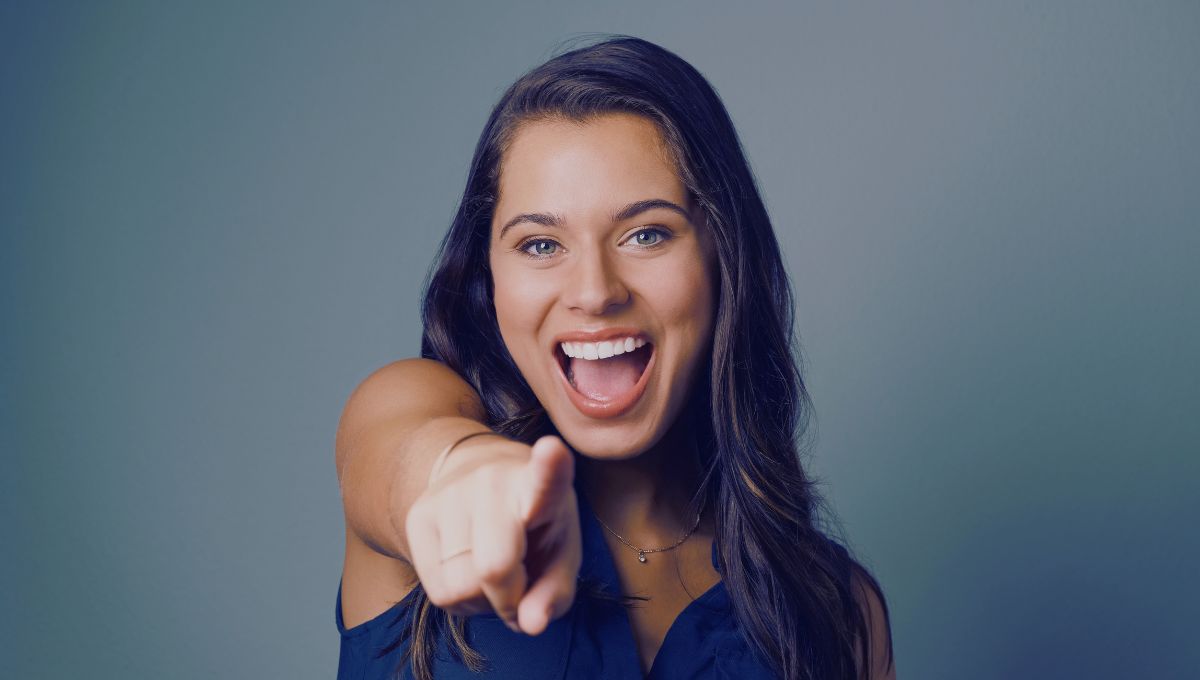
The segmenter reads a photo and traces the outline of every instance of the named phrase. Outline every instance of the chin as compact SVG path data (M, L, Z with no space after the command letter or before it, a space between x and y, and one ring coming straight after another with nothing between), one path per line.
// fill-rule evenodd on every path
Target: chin
M635 458L650 449L661 437L661 433L647 431L636 423L624 423L624 427L607 425L578 425L557 420L551 414L551 420L566 444L579 455L593 458L597 461L625 461L630 458Z
M615 461L633 459L650 447L638 447L630 448L626 442L608 441L603 441L593 444L587 440L586 436L582 441L578 438L572 438L564 432L563 436L572 449L581 455L591 459Z

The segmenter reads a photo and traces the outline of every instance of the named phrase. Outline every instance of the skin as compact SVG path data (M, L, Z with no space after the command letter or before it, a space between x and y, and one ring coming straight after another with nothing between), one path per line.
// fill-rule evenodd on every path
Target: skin
M676 174L653 123L633 115L608 115L587 123L556 121L527 124L518 132L504 159L500 181L500 198L494 213L490 254L496 314L506 346L553 421L580 453L604 461L626 460L642 454L660 439L679 413L696 368L706 352L713 325L711 250L706 231L697 227L690 218L665 208L654 208L621 222L613 222L612 213L629 203L654 197L667 200L696 215L685 187ZM576 410L566 398L550 349L556 332L631 325L651 333L658 356L648 391L632 411L612 420L591 419ZM512 226L502 238L499 229L513 218L530 212L561 216L563 227L549 227L526 221Z
M640 117L616 113L581 122L545 120L521 126L504 156L489 255L495 292L494 305L504 343L576 457L559 437L543 437L532 446L494 436L476 437L459 445L439 469L433 465L438 452L469 432L487 431L477 394L452 371L438 362L416 359L397 361L372 375L351 396L338 429L337 458L347 516L347 554L343 574L343 614L348 627L373 618L407 594L419 579L433 604L457 616L494 612L515 631L536 636L571 607L582 554L572 479L576 474L597 516L637 546L670 546L695 519L685 509L700 480L695 447L680 416L688 393L711 350L715 296L715 260L709 236L653 123ZM584 417L565 397L552 352L552 338L565 330L633 326L649 333L657 353L645 394L631 410L613 419ZM650 599L628 613L643 670L648 672L671 624L689 603L720 580L709 561L714 528L707 511L695 532L675 550L653 554L645 565L612 535L606 535L624 593ZM681 206L683 214L661 207L618 221L611 216L631 203L655 197ZM517 214L555 214L558 228L523 221L500 233ZM876 651L886 644L886 630L876 627L871 638ZM870 596L863 606L879 616L879 602ZM880 668L871 677L895 677Z
M527 123L518 130L502 162L499 200L493 217L490 262L494 284L494 304L501 335L522 374L566 441L578 452L582 485L599 517L637 546L658 547L672 544L696 519L684 510L700 479L693 443L676 426L688 394L711 349L714 318L714 254L710 238L655 124L640 116L611 113L584 122L555 120ZM645 393L632 409L614 418L598 419L583 414L568 400L553 352L555 335L570 330L590 330L627 325L650 333L656 355ZM625 592L650 596L652 605L635 610L631 616L644 667L648 668L671 622L689 601L719 580L710 562L711 527L707 521L683 546L639 564L634 553L608 534ZM626 205L649 199L662 199L682 208L682 212L658 206L619 221L612 217ZM557 226L513 219L531 213L554 215L561 223Z

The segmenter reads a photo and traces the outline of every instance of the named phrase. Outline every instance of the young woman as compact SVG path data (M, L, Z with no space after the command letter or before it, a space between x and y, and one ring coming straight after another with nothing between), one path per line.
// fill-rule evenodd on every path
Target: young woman
M520 78L497 103L477 145L461 204L441 249L425 294L422 358L396 362L372 374L350 397L338 431L337 462L347 521L346 559L335 611L342 638L339 678L638 678L715 677L813 679L894 678L887 610L877 581L821 529L818 496L800 464L797 445L810 407L793 352L791 294L776 239L726 110L705 78L676 55L641 39L617 37L558 56Z

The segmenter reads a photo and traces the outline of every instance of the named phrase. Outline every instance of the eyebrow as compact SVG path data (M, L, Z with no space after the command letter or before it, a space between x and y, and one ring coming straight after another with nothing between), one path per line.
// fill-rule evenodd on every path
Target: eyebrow
M673 202L663 199L654 198L637 201L629 204L612 214L611 219L615 222L627 220L649 210L656 209L668 209L690 219L690 215L684 208ZM515 216L506 223L501 230L499 238L503 239L508 230L519 223L529 222L548 227L562 228L565 221L561 216L550 213L523 213Z

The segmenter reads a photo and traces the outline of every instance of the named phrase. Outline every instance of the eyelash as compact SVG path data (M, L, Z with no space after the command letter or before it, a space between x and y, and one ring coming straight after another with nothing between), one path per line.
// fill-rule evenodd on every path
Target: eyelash
M528 248L533 245L544 242L553 243L557 246L562 246L552 239L538 237L534 237L525 240L519 243L514 250L527 258L535 260L544 260L553 255L537 255L527 252ZM632 239L636 238L638 234L645 233L656 233L660 235L660 240L656 243L645 246L642 250L650 250L658 247L671 238L671 234L667 230L657 227L644 227L634 232L630 237Z

